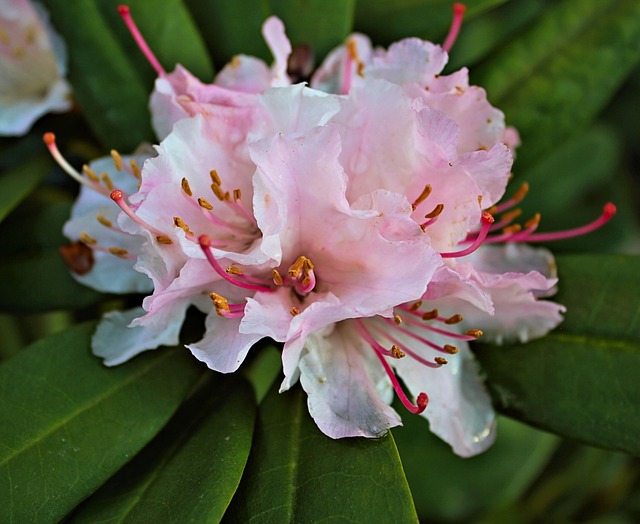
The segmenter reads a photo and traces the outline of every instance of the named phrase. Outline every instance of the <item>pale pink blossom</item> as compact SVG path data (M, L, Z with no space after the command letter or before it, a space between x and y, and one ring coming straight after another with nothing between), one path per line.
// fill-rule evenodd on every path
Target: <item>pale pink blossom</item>
M70 89L64 78L66 71L66 56L63 41L51 29L46 12L40 6L28 0L0 0L0 136L24 135L37 119L49 112L62 112L71 109Z
M218 372L235 372L256 342L266 336L282 344L283 392L299 381L307 394L309 410L321 431L333 438L353 436L378 437L402 421L390 404L394 390L408 410L428 418L431 429L463 457L482 452L495 438L495 415L468 344L485 332L489 341L526 340L541 336L560 323L563 306L541 299L553 293L557 282L553 258L546 250L527 247L519 242L547 240L582 233L601 225L614 213L612 206L593 224L565 233L538 234L539 216L515 228L513 208L524 195L524 188L502 203L512 164L515 134L505 131L503 115L488 104L482 90L467 85L467 70L437 77L448 57L441 47L412 38L384 50L372 50L364 37L354 37L347 46L333 53L315 78L315 85L343 84L344 67L353 68L347 87L332 94L301 85L287 85L284 65L290 49L280 25L271 19L264 30L277 58L271 70L249 59L241 72L225 71L225 87L197 83L180 68L169 79L160 74L152 110L161 112L166 135L142 167L139 189L119 173L110 197L121 210L116 227L135 260L122 275L138 271L154 289L138 309L106 315L93 338L94 351L112 366L162 344L176 344L187 309L193 305L207 314L204 338L187 346L194 356ZM93 214L105 198L79 201L66 231L74 239L83 238L79 218ZM91 231L94 246L104 246L111 231L98 220ZM134 278L106 290L133 290ZM89 273L84 281L97 288L100 278ZM103 185L88 186L104 194Z

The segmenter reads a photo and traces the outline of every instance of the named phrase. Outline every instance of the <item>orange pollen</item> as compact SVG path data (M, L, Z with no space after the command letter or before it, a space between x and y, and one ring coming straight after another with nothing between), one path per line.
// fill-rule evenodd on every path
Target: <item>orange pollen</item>
M228 304L228 300L224 297L214 292L210 293L210 297L212 300L217 313L220 316L224 316L221 311L228 312L231 311Z
M398 325L402 324L403 320L401 316L397 314L394 314L393 317L395 324Z
M290 312L291 316L297 316L300 312L300 310L296 307L295 306L291 308L289 312Z
M240 189L234 189L233 192L233 197L234 201L242 200L241 199L242 194Z
M410 307L410 311L415 311L419 309L422 305L422 301L420 300L416 302Z
M483 335L483 331L475 329L470 330L466 331L466 335L471 336L477 339L478 338L479 338Z
M283 284L283 280L280 274L277 270L278 269L273 269L272 273L272 277L275 284L279 286Z
M163 235L159 235L155 237L159 244L169 245L173 244L172 240L168 237Z
M184 221L181 217L174 217L173 221L175 226L178 227L187 233L187 234L194 235L187 224Z
M203 208L209 210L213 210L213 206L205 199L201 197L199 198L198 199L198 204Z
M226 273L229 274L239 275L243 275L243 271L240 269L233 266L230 266L226 268Z

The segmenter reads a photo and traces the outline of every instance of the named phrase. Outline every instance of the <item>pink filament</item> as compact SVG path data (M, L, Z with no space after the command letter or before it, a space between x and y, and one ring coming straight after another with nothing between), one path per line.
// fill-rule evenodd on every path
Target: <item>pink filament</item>
M342 79L340 91L340 94L348 94L351 86L353 61L350 50L348 44L345 49L346 53L346 57L345 59Z
M481 228L476 238L470 246L463 250L456 252L441 253L442 258L453 258L462 257L471 254L479 248L485 240L494 221L493 215L483 211L482 216L482 223Z
M212 240L206 235L201 235L198 240L202 250L213 269L226 281L238 287L251 290L258 291L272 292L274 290L270 288L241 281L234 278L223 269L217 261L211 252Z
M429 331L443 335L457 340L468 341L474 341L478 338L469 335L465 335L446 330L440 329L425 323L408 318L405 318L405 322L412 325L425 329ZM439 317L436 320L441 321L446 320ZM415 312L409 312L413 314Z
M612 203L609 202L604 206L603 211L599 218L589 224L576 228L560 232L546 233L539 233L519 238L517 239L529 242L539 242L560 240L586 234L598 229L608 222L616 213L616 206Z
M121 5L117 7L118 12L127 26L128 29L142 53L159 76L165 76L166 72L158 60L149 47L134 21L130 13L129 7L125 5Z
M435 350L447 354L451 354L442 347L427 339L418 335L407 329L396 325L393 320L389 319L385 319L389 324L395 326L398 330L412 338L421 342L431 348Z
M428 404L428 396L423 391L419 394L416 400L416 405L412 404L402 389L393 371L387 362L384 356L377 351L374 352L379 359L391 381L397 395L407 410L415 414L420 414L425 410Z
M356 319L356 325L358 330L360 334L363 338L377 354L386 356L393 357L391 351L385 348L378 342L375 339L367 330L361 320Z
M451 25L447 36L443 45L442 46L445 51L449 52L453 46L456 40L462 25L463 17L466 10L466 6L461 3L455 3L453 6L453 17Z
M431 368L437 368L442 367L442 365L432 361L427 360L416 353L403 343L399 342L396 338L385 332L381 329L374 327L373 329L381 336L389 340L389 341L397 346L405 353L415 360L424 365Z

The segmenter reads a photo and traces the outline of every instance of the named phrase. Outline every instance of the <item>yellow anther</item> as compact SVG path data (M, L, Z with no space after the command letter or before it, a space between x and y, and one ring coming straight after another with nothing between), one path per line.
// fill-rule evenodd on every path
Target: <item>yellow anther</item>
M216 312L220 316L225 316L222 312L231 312L228 304L228 300L224 297L214 292L210 293L210 298L212 299Z
M175 226L178 227L190 235L194 235L187 224L184 221L181 217L174 217L173 221Z
M198 203L201 207L210 211L213 210L213 206L205 199L201 197L199 198L198 199Z
M423 302L420 300L416 302L410 307L410 311L416 311L421 307Z
M107 188L107 189L111 191L115 188L114 187L113 183L109 175L105 172L106 173L102 173L101 178L102 181Z
M423 202L430 195L432 191L432 187L430 184L426 184L425 188L423 190L416 200L414 202L412 205L413 210L415 210L419 204Z
M214 194L218 199L218 200L223 201L225 200L225 195L220 186L220 185L214 182L215 183L211 184L211 189Z
M18 47L16 47L13 51L13 55L15 59L19 59L23 58L26 52L25 51L24 47L20 46Z
M110 228L112 227L112 222L101 214L97 214L96 217L97 221L104 226Z
M218 173L217 170L214 169L210 171L210 176L213 183L219 185L220 187L222 183Z
M98 243L98 241L87 233L82 231L79 238L82 243L89 245L94 245Z
M243 271L240 269L233 266L230 266L226 268L226 273L228 274L239 275L243 275Z
M114 149L113 148L110 152L112 158L114 163L114 165L117 171L121 171L123 163L122 162L122 158L118 152Z
M437 357L433 360L435 360L436 364L440 365L440 366L448 364L448 362L445 358L439 357Z
M439 313L437 309L434 309L434 310L426 312L422 315L422 319L425 320L430 320L434 319L438 317Z
M456 314L444 320L445 324L451 325L459 323L463 321L463 317L459 314Z
M300 312L298 308L294 306L294 307L291 308L289 312L290 312L291 316L297 316Z
M458 348L456 346L450 345L446 344L448 345L444 345L444 348L447 353L452 354L452 355L457 353L458 352Z
M404 352L402 351L395 344L391 346L390 350L393 358L399 359L404 357L406 356Z
M141 179L141 170L139 166L135 160L131 158L129 162L134 176L134 177L139 180Z
M401 316L397 314L394 314L393 317L395 324L398 325L402 324L403 320Z
M96 173L89 166L85 164L82 168L83 173L92 181L96 183L100 183L100 179Z
M275 284L278 285L278 286L283 284L283 280L280 274L277 270L278 269L273 269L272 272L272 277Z
M8 46L10 43L10 38L8 34L4 29L0 28L0 43Z
M236 201L241 200L242 192L241 194L241 189L238 188L233 190L233 197L234 201Z
M290 277L296 279L300 277L302 273L304 267L308 267L307 262L308 259L304 256L300 256L289 268L288 273ZM314 268L312 264L310 269Z
M186 178L182 178L181 183L182 190L183 190L190 198L193 194L188 181Z
M128 251L125 249L120 248L116 247L109 247L108 249L109 253L119 257L123 257L127 255L128 255Z
M429 213L425 215L425 218L429 219L434 218L440 215L444 209L444 205L440 203L436 205L434 209Z
M172 240L168 237L163 235L156 236L156 238L159 244L169 245L173 244Z
M466 331L466 335L476 338L476 339L481 337L483 335L483 331L475 329L470 330Z

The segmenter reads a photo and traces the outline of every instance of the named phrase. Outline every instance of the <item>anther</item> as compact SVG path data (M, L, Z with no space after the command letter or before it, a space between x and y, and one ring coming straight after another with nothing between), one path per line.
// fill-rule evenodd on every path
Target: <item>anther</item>
M182 190L190 197L194 195L193 194L188 181L186 178L182 178L181 183Z
M225 313L230 313L230 308L228 302L226 298L214 292L210 292L210 298L212 299L216 312L220 316L225 316Z
M298 316L296 315L300 314L300 310L296 307L295 306L291 308L289 312L291 315L292 316Z
M392 357L397 359L404 358L406 355L399 347L394 344L393 344L390 349Z
M410 306L410 311L417 311L422 305L422 301L420 300Z
M168 237L164 235L158 235L157 234L156 239L160 244L169 245L173 244L173 241Z
M100 183L100 179L96 173L89 166L85 164L82 168L83 173L92 181L96 183Z
M473 330L467 330L465 334L472 337L476 338L476 339L481 337L483 335L483 331L475 329L471 329Z
M438 317L439 313L437 308L432 310L424 313L421 318L424 320L432 320Z
M92 237L87 233L85 232L81 232L79 238L82 243L89 245L95 245L99 242L94 238Z
M101 178L102 181L109 191L113 191L114 187L113 183L109 175L105 172L106 173L102 173Z
M129 162L133 174L136 179L141 180L141 170L135 159L130 159Z
M456 314L444 320L445 325L446 324L451 325L459 323L463 321L463 318L461 314Z
M503 228L502 233L506 235L513 235L520 232L522 230L522 226L519 224L513 224L513 225Z
M173 220L175 226L181 229L186 233L190 235L194 235L195 234L191 231L189 227L184 221L181 217L180 217L175 216Z
M430 195L432 191L432 187L430 184L426 184L426 185L422 192L415 201L414 201L412 205L412 209L415 210L419 204L423 202Z
M119 257L123 257L127 255L128 255L128 251L125 249L120 248L116 247L109 247L108 249L109 253Z
M210 211L213 210L213 206L205 199L201 197L199 198L198 199L198 204L203 208Z
M122 171L122 168L123 164L121 155L114 149L110 150L110 154L113 160L114 165L117 171Z
M234 189L233 192L233 200L236 201L241 200L241 194L242 196L241 189Z
M442 366L448 364L448 362L445 358L441 357L435 357L434 360L436 363Z
M224 201L225 199L225 194L222 190L220 185L216 183L212 183L210 187L215 196L219 199L217 200Z
M244 274L242 270L233 266L229 266L225 270L227 274L242 275Z
M401 316L397 314L394 314L393 317L395 324L398 325L402 324L403 320Z
M458 348L455 346L447 344L446 343L443 347L446 352L453 355L454 354L458 353Z
M212 183L216 184L220 186L222 185L221 178L220 178L218 173L217 170L214 169L210 171L210 175L212 182Z
M288 274L291 278L298 279L302 273L303 268L305 265L306 257L301 256L288 268Z
M525 228L532 228L537 227L540 222L541 218L541 217L540 213L536 213L534 216L525 223Z
M283 280L280 274L277 270L278 269L273 269L272 272L272 278L275 284L279 286L283 284Z
M444 205L440 203L435 206L435 207L430 213L426 214L424 218L431 219L435 218L441 214L444 208Z
M97 214L96 217L97 221L104 226L110 228L112 227L112 222L102 215L101 214Z

